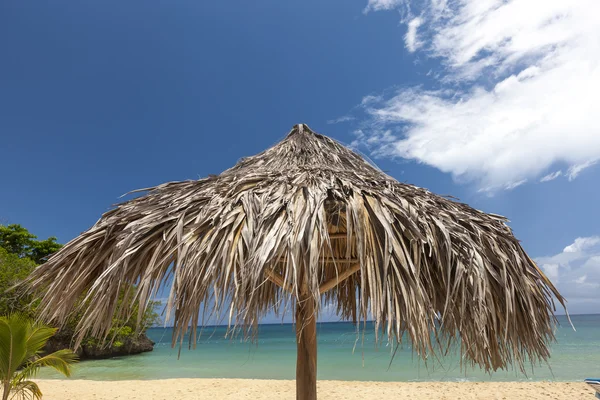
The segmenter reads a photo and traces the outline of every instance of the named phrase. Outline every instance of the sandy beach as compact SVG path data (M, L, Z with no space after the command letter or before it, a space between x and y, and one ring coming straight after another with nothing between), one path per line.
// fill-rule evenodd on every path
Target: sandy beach
M295 398L295 382L282 380L207 379L167 379L169 380L126 381L52 380L38 380L45 400L78 400L82 399L105 400L113 399L132 400L155 400L242 399L257 399L274 400ZM459 383L443 382L369 382L347 381L320 381L318 385L319 399L379 399L383 398L396 399L445 399L449 400L464 399L525 399L556 400L593 399L593 392L586 384L578 382L463 382Z

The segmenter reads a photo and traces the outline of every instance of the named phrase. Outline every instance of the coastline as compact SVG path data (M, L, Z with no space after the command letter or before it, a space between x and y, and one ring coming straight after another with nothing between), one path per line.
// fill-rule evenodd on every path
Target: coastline
M58 380L36 380L46 400L74 400L83 399L106 400L140 400L144 399L163 400L194 400L210 398L219 399L257 399L270 400L295 398L295 380L224 379L178 378L176 379L114 381L99 381L68 379ZM353 381L325 381L318 381L319 399L345 399L349 400L390 398L411 399L480 399L484 400L501 399L537 399L570 400L578 398L593 398L593 390L582 382L395 382Z

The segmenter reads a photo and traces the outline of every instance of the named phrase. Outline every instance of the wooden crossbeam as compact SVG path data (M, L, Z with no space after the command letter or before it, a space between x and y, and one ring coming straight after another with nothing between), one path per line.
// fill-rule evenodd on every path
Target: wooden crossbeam
M332 289L351 276L360 270L360 264L356 263L336 276L325 282L320 285L319 289L319 293L322 294ZM270 269L266 269L265 273L268 279L275 284L290 293L292 293L292 288L290 284L285 282L284 278L278 273ZM335 260L338 262L349 261L347 260Z
M355 264L341 273L329 280L320 285L319 289L319 293L322 294L332 289L348 278L355 273L360 270L360 264Z
M340 232L336 233L330 233L329 236L330 239L343 239L347 238L347 233L345 232Z
M292 292L292 289L288 282L287 284L283 277L278 273L270 269L266 269L266 275L269 280L278 286L290 293Z

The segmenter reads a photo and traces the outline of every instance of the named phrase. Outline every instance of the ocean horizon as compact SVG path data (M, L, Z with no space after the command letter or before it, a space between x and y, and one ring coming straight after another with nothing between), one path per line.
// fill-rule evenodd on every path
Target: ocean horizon
M393 349L384 338L376 344L372 322L357 336L356 326L348 322L323 322L318 324L318 380L405 381L580 381L589 376L600 375L600 314L571 315L574 331L565 316L557 316L559 323L556 333L556 342L551 345L551 357L548 364L532 368L528 365L526 374L514 369L487 374L482 369L467 367L461 369L460 358L454 354L430 361L426 364L413 353L409 342L399 347L392 360ZM260 324L258 338L253 341L225 338L226 326L204 327L203 333L198 340L196 349L189 349L185 341L178 358L179 347L171 348L172 328L150 328L146 334L156 343L152 352L103 360L83 361L74 367L72 378L96 380L148 380L172 378L234 378L257 379L295 379L296 350L294 324L281 324ZM54 379L61 377L49 369L42 369L38 378Z

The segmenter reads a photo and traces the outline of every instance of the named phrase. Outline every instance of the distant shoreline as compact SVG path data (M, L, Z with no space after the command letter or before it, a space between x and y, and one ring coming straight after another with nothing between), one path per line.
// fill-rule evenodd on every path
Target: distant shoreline
M269 322L265 323L259 323L258 326L271 325L294 325L294 322ZM318 321L317 324L342 324L353 323L350 321L341 320L339 321ZM578 316L600 316L600 313L595 313L571 314L570 312L569 317ZM203 328L220 327L227 327L227 324L212 324L208 325L199 325L198 327L202 326ZM158 326L153 326L147 329L152 329L173 328L173 325L169 325L165 326L162 325ZM558 317L567 317L568 314L554 314ZM368 320L367 323L373 323L373 320ZM359 323L363 323L362 321Z

